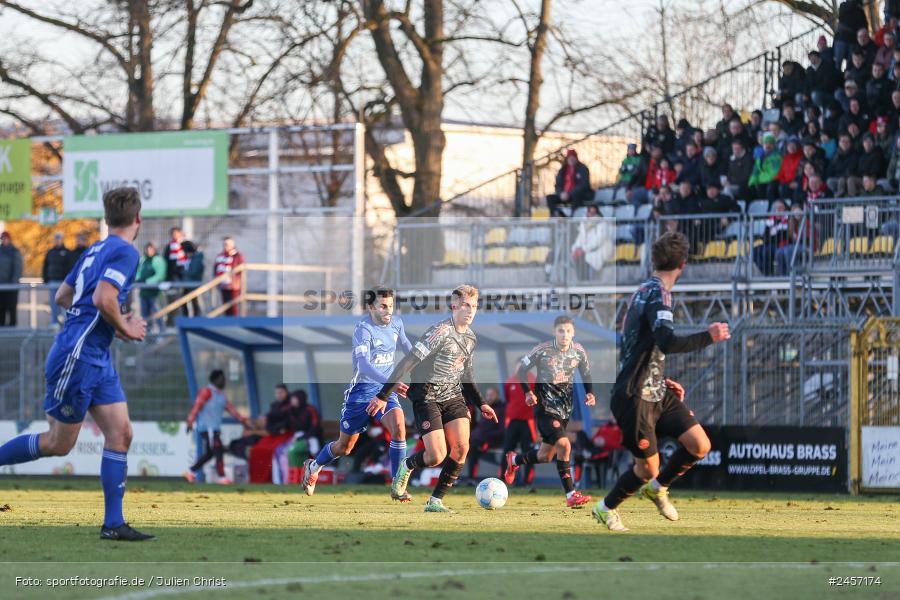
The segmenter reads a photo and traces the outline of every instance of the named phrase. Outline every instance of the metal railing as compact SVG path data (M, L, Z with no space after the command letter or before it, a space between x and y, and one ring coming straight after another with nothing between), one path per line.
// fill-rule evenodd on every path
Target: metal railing
M886 197L827 199L814 202L807 212L810 225L803 238L803 265L806 272L813 273L853 275L857 276L891 270L898 262L900 245L894 244L900 232L900 200L894 196Z
M346 269L326 266L243 263L234 268L230 273L220 275L196 287L192 286L190 291L157 311L149 319L160 320L181 309L194 301L205 297L209 306L214 306L203 316L210 317L219 317L234 307L240 316L248 316L248 303L253 302L265 303L274 302L283 305L310 301L306 295L249 291L247 286L242 285L235 296L227 301L216 302L215 291L219 290L220 286L235 277L244 277L254 272L289 274L313 274L322 276L322 290L333 291L333 275L346 272ZM283 307L278 314L285 314Z

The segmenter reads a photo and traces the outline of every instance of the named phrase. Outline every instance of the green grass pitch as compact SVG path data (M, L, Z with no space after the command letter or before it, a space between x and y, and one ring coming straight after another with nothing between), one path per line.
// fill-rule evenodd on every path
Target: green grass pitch
M900 499L894 496L863 498L829 495L672 492L682 520L667 523L647 501L629 500L620 511L631 533L614 535L594 523L588 510L567 510L561 493L550 489L531 494L513 487L506 507L487 512L475 504L473 487L455 487L445 500L453 515L425 514L421 510L428 491L414 488L415 502L403 506L390 501L387 488L320 486L313 498L306 497L299 487L190 485L177 482L130 480L125 505L127 518L137 528L158 535L158 540L137 545L99 541L103 499L97 479L1 478L0 487L0 531L0 598L284 598L523 598L644 598L661 599L816 598L841 597L900 598ZM77 577L129 579L124 585L49 587L48 578ZM204 588L193 585L193 577L225 578L227 587ZM827 583L830 577L868 577L862 584L837 586ZM43 582L40 587L16 584L16 577L32 577Z

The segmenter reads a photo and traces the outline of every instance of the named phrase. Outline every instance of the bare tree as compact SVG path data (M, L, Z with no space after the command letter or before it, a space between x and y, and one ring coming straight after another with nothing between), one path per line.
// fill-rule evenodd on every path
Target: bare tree
M40 48L27 36L27 28L20 28L15 39L7 42L24 51L3 53L16 58L0 59L0 81L6 86L0 111L26 124L39 122L14 108L14 100L29 99L50 110L49 116L59 117L76 134L107 125L125 131L147 131L167 126L163 122L174 119L179 129L191 129L216 77L225 78L240 72L243 86L249 93L233 109L232 125L240 125L248 118L265 84L294 50L299 36L290 35L288 19L278 12L289 12L271 2L253 12L255 0L160 0L154 3L143 0L79 3L48 2L36 9L15 1L0 0L0 11L20 19L49 26L89 47L97 58L91 63L72 65ZM256 47L252 53L234 42L237 28L248 29L244 41L258 36L262 25L275 26L282 34L267 55ZM172 76L181 80L176 92L167 82Z

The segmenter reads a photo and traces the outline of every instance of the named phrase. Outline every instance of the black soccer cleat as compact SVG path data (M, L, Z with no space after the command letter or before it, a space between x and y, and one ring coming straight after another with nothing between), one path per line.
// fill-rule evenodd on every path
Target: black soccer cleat
M101 529L100 540L126 541L142 541L155 539L155 535L144 534L132 528L127 522L116 528L110 528L103 526Z

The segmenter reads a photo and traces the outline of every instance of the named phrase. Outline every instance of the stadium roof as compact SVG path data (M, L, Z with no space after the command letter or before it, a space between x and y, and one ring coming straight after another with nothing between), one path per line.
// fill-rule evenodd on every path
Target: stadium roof
M250 405L255 415L260 410L253 356L258 353L286 352L304 352L314 360L316 351L341 351L349 353L354 328L360 317L352 315L277 317L176 318L191 397L197 395L199 381L203 381L205 375L198 378L193 359L192 344L201 340L214 343L239 352L244 359ZM523 352L532 346L551 338L553 319L563 313L543 312L526 314L516 313L479 314L473 328L478 336L479 347L499 357L504 351ZM589 348L615 350L616 335L614 331L580 319L575 319L578 342ZM441 317L434 314L410 314L401 316L408 336L413 342ZM312 399L317 399L317 391L310 389ZM505 381L505 364L500 369Z
M354 328L360 316L335 316L196 318L177 318L176 324L180 330L239 351L278 351L286 347L293 349L310 349L345 350L349 348ZM515 346L535 344L546 340L552 335L550 326L554 318L562 313L505 313L479 315L473 327L481 347ZM587 321L576 319L577 340L585 346L615 342L615 332ZM401 315L409 337L412 341L440 318L433 314Z

